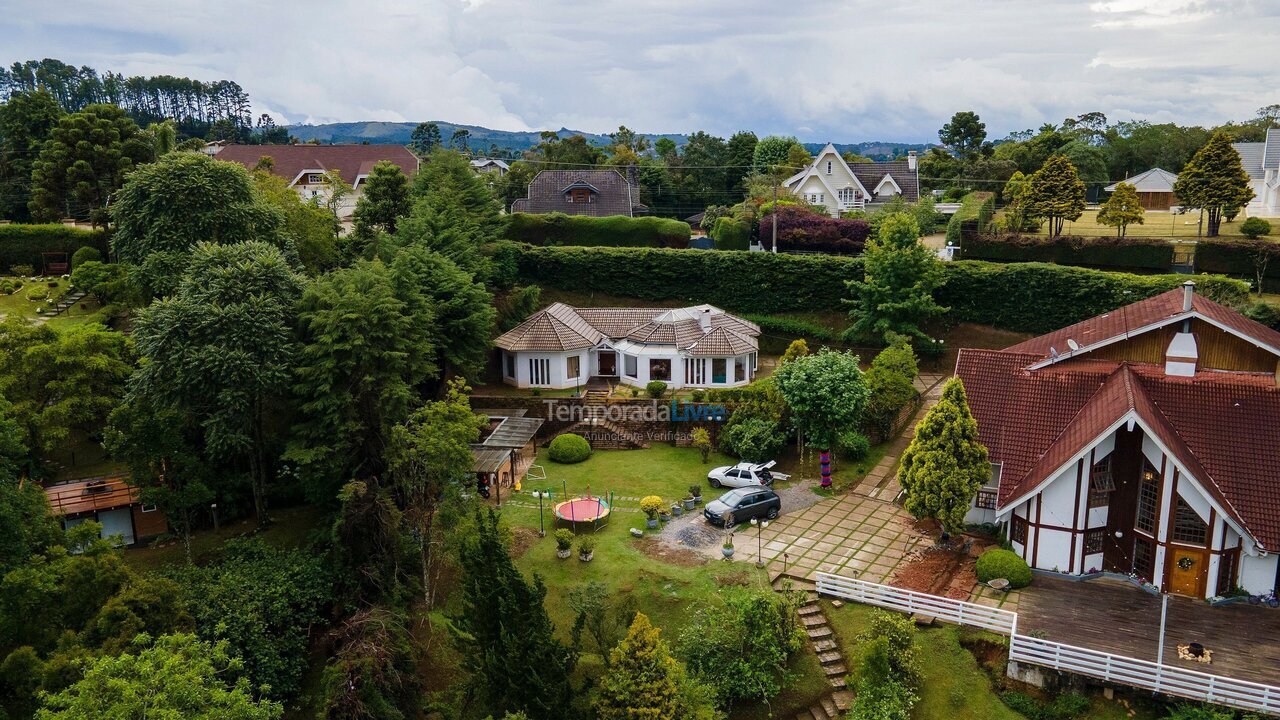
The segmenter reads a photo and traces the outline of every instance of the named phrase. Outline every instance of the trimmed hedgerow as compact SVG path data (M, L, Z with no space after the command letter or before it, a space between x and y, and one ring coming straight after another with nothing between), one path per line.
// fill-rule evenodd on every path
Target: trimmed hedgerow
M946 239L949 244L960 246L962 239L962 225L971 222L978 232L984 231L994 215L994 194L990 192L979 191L969 193L961 198L960 206L948 222L946 232Z
M1206 240L1197 244L1195 255L1196 268L1205 272L1217 273L1254 279L1259 258L1265 260L1264 280L1280 279L1280 243L1263 240L1232 241L1224 240Z
M832 342L839 338L839 334L834 330L814 323L792 318L758 314L745 313L740 316L759 326L763 332L780 334L788 336Z
M558 436L552 440L549 446L549 456L552 461L564 464L569 464L581 462L587 459L591 453L591 447L586 439L579 435L567 433Z
M862 252L870 232L870 224L866 220L834 218L797 206L780 205L775 209L761 216L758 225L761 244L768 250L772 250L772 224L775 211L778 218L778 242L780 250L796 250L843 254L858 254Z
M751 224L746 221L725 216L715 219L709 234L713 241L716 249L723 250L745 250L749 248L751 233Z
M0 270L9 270L14 266L30 266L38 270L43 264L42 252L66 252L69 258L82 247L93 247L103 254L107 252L107 234L100 230L86 230L58 224L10 224L0 226Z
M995 579L1002 578L1008 580L1011 588L1022 588L1030 584L1032 580L1032 573L1026 561L1010 550L999 548L993 548L984 552L976 561L975 570L978 580L985 583Z
M656 247L686 248L691 235L691 227L685 222L665 218L616 216L602 217L577 216L560 213L539 214L511 213L505 236L514 241L543 246L585 246Z
M1049 262L1058 264L1096 267L1167 271L1173 263L1174 247L1168 240L1154 238L1122 238L1109 237L1087 238L1075 236L1054 238L1029 236L994 237L987 234L967 239L964 243L963 254L965 259L1005 262Z

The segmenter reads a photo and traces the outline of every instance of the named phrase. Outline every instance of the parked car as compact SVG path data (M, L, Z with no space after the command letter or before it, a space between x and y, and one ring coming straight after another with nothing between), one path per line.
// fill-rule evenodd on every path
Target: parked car
M778 494L768 488L756 487L734 489L724 494L719 498L708 503L704 509L704 518L713 525L730 528L758 517L771 520L777 517L781 510L781 502Z
M768 486L772 485L775 480L789 480L789 475L770 472L776 464L776 460L763 463L741 462L735 465L718 467L708 472L708 481L713 488L726 487L730 488Z

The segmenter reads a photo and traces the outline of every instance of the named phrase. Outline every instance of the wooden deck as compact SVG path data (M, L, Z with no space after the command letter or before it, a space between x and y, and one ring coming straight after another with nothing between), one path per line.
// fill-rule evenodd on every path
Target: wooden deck
M1037 576L1032 586L1021 592L1018 608L1018 632L1104 652L1154 661L1157 654L1161 599L1120 580L1101 579L1080 582ZM1164 663L1180 667L1280 687L1280 610L1239 603L1214 608L1201 601L1171 596L1168 609ZM1177 645L1200 641L1212 653L1212 663L1207 664L1178 659Z

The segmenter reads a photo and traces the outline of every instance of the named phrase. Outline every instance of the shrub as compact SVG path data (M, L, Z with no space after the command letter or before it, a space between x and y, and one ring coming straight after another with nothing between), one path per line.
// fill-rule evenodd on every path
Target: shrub
M750 243L751 232L752 228L750 222L729 217L721 217L716 219L708 234L714 242L717 250L748 250Z
M1280 305L1260 301L1252 304L1245 310L1244 314L1251 319L1275 329L1280 329Z
M860 254L870 233L870 222L858 219L837 219L796 206L780 206L775 210L762 216L758 224L761 244L768 250L773 248L772 230L773 216L776 211L778 222L778 244L780 250L803 250L842 254Z
M781 450L785 437L777 423L760 417L752 417L736 422L731 418L720 434L719 442L721 451L745 460L764 461L774 456Z
M664 502L660 496L650 495L642 498L640 502L640 508L650 520L657 518L658 514L664 507Z
M706 393L704 389L699 388L697 389L693 389L690 394L692 402L699 403L705 399Z
M826 327L810 322L792 318L755 314L742 314L742 317L759 326L763 332L771 334L778 334L802 338L808 338L821 341L835 341L838 337L838 333Z
M963 238L962 226L967 223L976 230L981 232L989 222L994 210L994 194L989 192L970 192L960 199L960 206L948 222L946 232L946 243L958 246L962 244Z
M579 435L567 433L558 436L551 441L549 448L549 456L552 461L564 464L571 464L581 462L587 459L591 453L591 447L586 439Z
M666 218L617 216L599 217L568 215L561 213L536 214L514 213L509 216L506 234L508 239L533 245L555 246L560 245L686 248L689 241L692 228L686 223Z
M692 676L714 688L717 699L722 706L749 699L768 699L777 695L788 680L787 665L792 656L803 648L803 635L798 625L798 603L794 597L759 589L726 590L714 602L697 608L678 641L678 650Z
M1241 224L1240 229L1241 234L1251 239L1256 239L1270 234L1272 229L1270 223L1262 218L1250 217Z
M94 246L87 245L80 248L73 253L71 257L71 264L73 270L85 262L90 261L102 262L104 258L102 253Z
M869 453L871 445L869 438L865 435L854 430L850 430L840 434L837 444L838 451L843 459L851 461L857 461L865 458Z
M966 239L962 256L967 259L1007 262L1049 262L1058 264L1146 270L1168 271L1173 262L1174 246L1165 239L1132 237L1118 238L1112 236L1093 238L1062 236L1055 238L1032 236L1015 236L998 238L988 234Z
M10 267L10 271L15 275L21 277L30 277L34 275L34 266L27 264L16 264L11 266Z
M578 540L578 551L580 555L588 555L592 553L596 545L596 538L592 535L583 535Z
M574 541L575 537L573 532L566 528L557 529L553 535L558 551L566 551L570 550Z
M1015 691L1008 691L1001 694L1000 698L1003 703L1012 710L1019 714L1024 716L1030 720L1035 720L1040 717L1041 711L1040 703L1033 698L1023 693Z
M32 275L32 268L43 266L43 252L60 252L72 257L80 248L88 246L97 249L100 255L106 251L107 237L106 232L99 230L90 231L57 224L10 224L0 226L0 269L8 269L15 274L26 276Z
M27 292L26 297L31 301L41 301L47 299L49 295L48 287L36 286Z
M983 553L977 560L975 569L979 582L987 582L999 578L1003 578L1009 581L1011 587L1015 589L1025 587L1031 583L1032 573L1027 563L1013 551L999 548L992 548Z
M648 382L645 387L647 393L651 398L656 399L661 398L667 389L667 385L664 381L654 380Z

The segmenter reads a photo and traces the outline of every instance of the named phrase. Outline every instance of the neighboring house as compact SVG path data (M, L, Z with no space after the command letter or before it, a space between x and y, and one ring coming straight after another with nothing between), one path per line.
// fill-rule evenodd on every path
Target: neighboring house
M1238 143L1232 145L1240 156L1244 168L1249 175L1255 196L1245 208L1246 214L1250 216L1280 217L1280 128L1269 128L1264 142Z
M992 480L977 496L968 521L1000 523L1014 550L1034 568L1076 575L1105 571L1135 575L1165 592L1199 598L1226 595L1239 586L1256 595L1274 590L1280 577L1280 364L1280 333L1194 293L1194 282L1179 288L1002 350L961 349L956 365L992 464Z
M628 167L625 174L615 169L571 170L541 170L529 185L528 196L514 201L510 211L538 214L556 212L599 217L620 215L633 216L646 213L648 208L640 203L640 191L635 167Z
M101 537L121 536L124 545L133 545L139 540L163 534L168 530L166 517L156 506L141 504L139 489L127 483L123 476L76 480L50 485L45 489L53 514L61 517L64 528L70 528L89 520L101 523Z
M338 210L339 216L344 218L350 216L363 190L363 184L377 162L385 160L396 164L408 176L412 177L419 168L419 159L404 146L391 144L354 144L336 145L290 144L286 145L227 145L215 155L215 159L238 163L251 170L258 166L262 158L270 157L272 161L271 173L287 181L303 199L327 202L329 190L325 177L326 171L337 170L343 181L352 186L352 192L344 198Z
M1121 181L1136 186L1140 206L1147 210L1168 210L1178 202L1173 193L1173 186L1179 176L1159 168L1154 168ZM1119 182L1103 188L1108 193L1114 192Z
M500 493L502 488L510 488L524 477L536 458L535 438L544 421L539 418L524 417L526 411L522 409L499 410L499 409L484 410L488 417L489 427L484 430L481 441L471 445L474 461L473 469L478 479L483 478Z
M916 151L910 151L905 161L862 163L847 163L832 144L827 144L818 154L812 165L784 181L783 187L810 204L825 206L833 218L843 212L866 209L870 206L886 202L896 195L908 202L915 202L919 197L918 165Z
M478 158L470 161L471 167L478 173L496 173L500 177L509 171L509 165L502 160L489 158Z
M754 379L757 365L759 326L709 305L670 309L638 308L576 308L556 302L494 340L500 351L503 382L521 387L570 388L585 385L589 378L600 377L641 388L654 379L663 381L673 388L697 387L706 388L742 386Z

